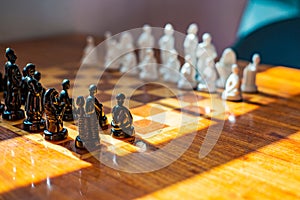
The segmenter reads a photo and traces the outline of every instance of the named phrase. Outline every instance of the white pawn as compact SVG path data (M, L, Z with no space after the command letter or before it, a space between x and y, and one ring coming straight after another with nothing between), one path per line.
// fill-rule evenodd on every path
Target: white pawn
M167 62L163 68L160 69L165 69L163 77L164 81L172 83L177 83L180 77L180 63L178 59L178 55L175 49L170 52L169 58Z
M255 93L259 90L257 90L256 79L257 66L260 62L260 55L258 54L254 54L252 58L252 63L251 63L247 66L246 67L243 72L243 79L241 88L243 92L254 93Z
M206 51L210 58L211 56L213 59L217 58L217 52L215 46L211 43L212 39L211 35L208 33L204 33L202 36L202 41L203 42L199 43L198 48L202 48Z
M231 69L233 64L236 64L236 55L234 51L230 48L226 48L223 52L219 62L216 63L216 68L218 72L219 76L219 78L216 83L217 87L220 88L224 88L227 79L231 73L232 70Z
M174 49L175 41L173 34L174 34L174 30L172 25L170 24L166 24L164 30L164 34L160 39L158 43L159 45L161 58L161 62L164 66L167 63L170 55L170 51Z
M143 32L138 39L137 43L139 50L139 60L141 63L144 59L145 58L147 49L152 49L154 46L154 38L150 31L152 31L150 26L146 24L146 25L143 26Z
M193 65L195 66L196 64L196 52L198 44L198 35L197 37L198 28L197 24L193 23L189 25L187 32L187 36L186 36L183 44L184 48L184 54L185 56L189 55L191 56L192 64Z
M86 65L97 66L98 64L98 59L97 48L96 50L95 45L94 38L92 36L88 36L86 39L87 43L86 47L84 48L83 55L81 62Z
M137 59L135 54L134 51L133 51L126 53L122 58L121 63L121 67L120 71L123 73L127 73L131 75L136 75L140 72L139 71L137 67Z
M198 58L196 66L197 72L198 73L197 76L197 81L200 82L202 81L202 76L203 72L205 69L207 65L206 60L211 57L209 55L207 52L204 48L200 47L199 46L200 45L199 43L197 50L196 54L197 56L197 60Z
M240 101L242 100L241 87L239 75L239 68L237 64L233 64L232 67L232 72L228 78L226 82L225 89L222 94L222 99L226 100L235 101Z
M107 51L105 57L105 64L104 62L105 69L112 70L119 70L120 66L121 57L120 56L118 45L116 40L110 40L108 44L107 42L108 46Z
M123 32L120 37L120 41L118 45L119 51L119 52L121 56L126 54L129 50L130 51L134 50L133 39L133 35L132 37L131 33L127 32Z
M140 63L138 67L141 69L140 76L139 74L140 79L147 81L153 81L158 79L157 64L157 62L154 56L154 53L152 49L147 49L146 54L144 58L141 63Z
M179 81L177 85L179 87L177 88L191 90L195 87L196 87L197 83L195 79L195 73L196 75L195 69L192 64L192 58L190 55L186 55L188 56L185 56L185 62L182 67L180 71L181 76Z
M215 93L216 91L216 83L215 83L217 79L217 72L215 67L214 60L214 59L210 57L206 59L206 67L203 72L203 82L199 83L197 88L199 91L203 91L211 93Z

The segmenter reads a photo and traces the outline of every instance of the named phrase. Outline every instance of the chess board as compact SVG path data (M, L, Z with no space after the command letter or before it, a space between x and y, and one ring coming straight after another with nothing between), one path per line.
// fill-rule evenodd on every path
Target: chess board
M216 93L211 94L206 92L201 92L194 90L184 90L178 89L176 84L167 83L160 79L155 81L146 82L139 79L138 76L123 74L117 71L108 71L99 66L85 66L75 62L57 66L53 66L45 72L41 69L43 74L41 82L45 88L55 87L59 92L62 88L61 83L63 79L68 78L71 82L72 88L68 91L75 100L78 95L88 96L88 88L90 84L96 84L98 89L96 97L102 104L110 123L112 119L111 109L116 105L115 96L119 93L123 93L127 96L124 105L129 108L133 116L136 138L133 144L116 139L111 137L110 126L104 130L100 129L100 135L102 147L98 149L92 149L84 150L75 148L74 141L78 133L77 121L68 122L64 122L64 127L68 129L69 135L67 139L60 141L47 141L43 139L42 132L38 133L30 133L23 130L22 127L23 120L11 121L2 120L1 126L38 143L45 145L59 152L71 157L82 159L86 159L96 155L101 152L101 148L120 156L141 151L155 151L174 139L186 135L204 130L202 134L205 136L209 127L217 123L221 123L226 120L234 120L234 118L258 108L258 104L269 104L270 98L262 96L258 94L244 96L244 102L227 102L221 99L221 89Z
M103 104L105 112L110 123L112 107L116 104L115 95L120 92L126 95L125 105L132 112L136 134L136 141L132 144L112 138L109 129L99 132L101 139L101 148L90 151L79 150L74 147L74 140L77 135L77 122L64 122L64 127L68 129L69 135L65 141L53 142L44 140L41 133L30 133L22 130L22 120L10 122L0 118L0 164L1 168L0 179L4 184L0 184L0 198L7 199L79 199L83 198L90 199L166 199L206 199L229 198L241 199L246 198L273 199L284 197L291 199L299 198L300 128L299 124L300 82L300 70L283 67L258 66L257 82L259 94L243 94L243 102L233 102L220 100L222 89L213 94L191 90L180 90L174 85L160 81L144 82L137 77L124 75L118 72L109 72L100 67L86 67L81 72L80 59L85 42L85 36L65 36L42 40L23 42L12 45L18 57L17 63L21 69L29 61L35 63L42 75L41 82L45 88L55 87L59 92L62 88L60 83L67 77L71 82L70 94L75 98L79 95L88 96L88 85L92 83L97 84L98 89L97 98ZM131 173L115 166L127 166L135 172L146 166L155 166L151 159L152 153L163 164L171 160L167 166L144 173ZM206 142L213 145L212 138L217 142L204 158L199 157L202 148ZM209 131L215 132L217 127L222 128L218 139L214 133L208 139ZM41 48L48 49L46 54L41 53ZM238 62L242 67L249 63ZM177 150L187 147L183 153ZM135 162L135 156L140 160ZM3 45L3 48L11 45Z

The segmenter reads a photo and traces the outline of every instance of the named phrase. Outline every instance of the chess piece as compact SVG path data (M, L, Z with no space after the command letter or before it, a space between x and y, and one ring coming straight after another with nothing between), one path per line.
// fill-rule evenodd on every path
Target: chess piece
M120 41L118 45L120 55L122 56L126 54L129 50L130 51L134 50L133 39L133 37L130 32L123 32L120 37Z
M110 39L110 40L107 44L108 46L105 57L105 64L104 62L105 69L112 71L118 71L120 67L120 55L118 45L116 40Z
M90 95L87 97L86 102L86 113L90 115L93 113L95 113L99 124L102 129L104 130L108 128L108 120L104 112L103 107L103 106L98 100L95 96L96 92L97 94L97 89L96 85L92 84L91 86L90 84L89 91Z
M146 24L146 25L143 26L143 32L138 39L137 43L139 50L139 61L142 62L145 58L147 49L152 49L154 47L154 43L155 41L153 35L151 34L151 30L152 31L150 26Z
M251 63L247 66L246 67L243 72L243 78L241 88L242 91L248 93L255 93L259 90L257 90L256 82L256 78L257 66L260 62L260 55L258 54L254 54L252 58L252 63Z
M28 89L26 81L27 74L26 73L26 66L25 66L22 71L21 89L21 104L24 105L26 104L27 97L28 91Z
M98 64L98 57L97 50L95 45L94 38L92 36L88 36L86 39L86 41L87 43L85 48L84 48L82 61L81 62L86 65L95 66L99 65Z
M194 68L192 64L192 58L190 55L186 55L188 56L185 56L185 62L182 67L180 72L181 74L180 81L179 79L178 85L177 83L178 88L182 89L191 90L195 87L197 83L196 84L195 75L196 73Z
M85 101L83 96L78 96L76 102L77 107L78 105L78 110L77 108L76 113L78 116L78 132L80 134L76 137L75 142L75 147L80 149L84 149L85 147L85 142L88 141L88 137L86 116L84 107Z
M226 48L223 52L219 62L216 63L216 68L218 72L219 76L219 78L216 83L217 87L220 88L224 88L227 79L231 73L231 66L234 64L236 64L236 55L234 51L230 48Z
M120 139L129 138L134 141L135 135L135 131L133 125L132 127L133 122L133 118L129 110L124 106L123 106L125 98L124 94L121 93L116 96L117 101L117 105L113 107L112 112L112 121L111 123L112 127L111 132L113 137L116 138Z
M239 69L237 64L233 64L232 67L232 72L230 76L228 78L226 82L225 89L222 94L222 99L226 100L235 101L241 101L242 99L241 89L240 86L241 86L240 82L239 73Z
M185 56L190 55L191 57L191 64L195 66L196 64L196 52L198 44L198 35L197 37L198 28L197 24L193 23L189 25L187 32L187 36L186 36L183 44L184 48L184 54Z
M174 44L175 46L175 40L173 34L174 34L174 30L172 25L170 24L166 24L164 28L164 34L160 39L158 43L159 44L160 52L161 63L162 63L164 67L166 63L167 63L170 56L170 51L175 49Z
M46 140L57 141L65 139L68 135L68 131L67 129L63 127L63 122L62 118L64 111L65 107L64 103L61 103L59 99L59 93L53 88L51 88L46 91L44 98L44 102L46 118L46 128L44 131L44 137Z
M212 57L208 57L206 61L206 66L207 66L204 70L202 75L203 77L203 82L200 82L198 85L197 90L202 91L208 92L211 93L215 93L216 91L216 83L215 83L217 79L217 72L215 67L214 60Z
M207 63L206 62L209 57L210 59L210 57L206 50L200 46L200 43L197 48L196 56L197 56L196 72L197 74L196 73L196 78L198 82L203 82L202 77L203 79L203 73L206 67L207 67Z
M120 63L121 65L120 71L123 73L127 73L131 75L135 75L138 74L137 61L136 55L134 51L133 39L131 34L127 32L125 32L121 35L120 44L120 51L122 56L121 59Z
M154 53L152 49L148 49L147 48L146 55L142 61L139 65L138 67L141 69L140 76L139 74L140 79L147 81L153 81L157 79L158 79L157 64L157 62L154 56Z
M69 97L68 91L70 88L70 81L68 79L64 79L62 82L62 86L63 88L61 92L60 93L60 97L59 95L60 101L65 103L65 110L63 116L63 120L66 121L72 121L74 120L73 115L73 99Z
M180 77L180 63L177 57L178 57L177 51L173 49L173 50L170 51L170 54L167 63L160 69L164 69L163 77L164 81L172 83L177 83Z
M104 125L103 120L102 120L100 115L104 114L105 120L104 119L105 123L107 122L107 119L102 110L102 104L100 104L95 96L97 92L97 87L94 85L90 85L89 90L90 94L88 97L87 96L85 109L86 113L86 131L88 134L88 139L86 142L88 146L96 146L100 145L99 128L98 129L99 124L103 126ZM107 127L106 128L109 126L106 123Z
M6 109L3 114L3 119L10 120L16 120L23 119L25 116L24 112L21 108L21 86L22 76L17 65L15 63L17 57L12 49L8 48L6 50L6 56L8 60L5 65L5 76L6 84L4 88L5 88L5 103Z
M27 92L27 97L25 105L26 116L27 116L25 120L23 122L23 126L24 130L32 132L42 131L45 127L45 120L42 118L43 114L43 105L42 107L43 101L43 89L40 83L34 77L35 69L35 65L31 63L28 63L25 68L26 73L27 75L25 78L28 94Z
M42 90L42 101L43 102L44 95L46 91L46 90L42 85L40 82L41 78L41 73L40 72L36 70L34 73L34 77L38 82L40 88L41 86ZM42 103L42 112L44 113L44 104Z
M211 43L212 39L211 35L208 33L204 33L202 36L202 41L203 42L199 43L198 48L203 48L212 59L216 59L217 57L217 52L215 46Z

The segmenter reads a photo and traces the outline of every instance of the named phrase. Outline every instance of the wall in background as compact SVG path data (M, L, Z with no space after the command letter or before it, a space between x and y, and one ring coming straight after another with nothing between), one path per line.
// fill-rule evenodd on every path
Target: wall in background
M64 33L78 32L101 36L108 30L115 34L129 29L142 27L146 23L158 27L162 27L169 22L174 25L175 30L185 33L187 27L190 23L195 22L199 25L199 37L204 32L210 32L212 36L219 53L225 48L234 42L242 13L246 4L247 0L150 0L67 0L28 0L24 1L12 0L8 1L0 0L1 4L0 11L0 42L38 37Z

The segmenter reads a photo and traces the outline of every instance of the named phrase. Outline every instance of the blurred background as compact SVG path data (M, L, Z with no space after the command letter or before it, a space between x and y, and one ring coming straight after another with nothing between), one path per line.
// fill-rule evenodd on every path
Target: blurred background
M163 27L167 23L172 23L176 31L185 33L189 24L195 22L199 27L199 40L204 32L210 32L219 55L228 47L233 47L237 53L240 59L250 60L253 53L257 52L262 54L262 62L272 64L300 67L300 57L298 47L300 43L300 24L299 15L300 11L299 0L28 0L24 1L14 0L0 0L1 4L0 11L0 43L70 33L78 33L89 34L102 37L105 31L110 31L114 34L133 28L140 28L146 23L155 27ZM288 25L282 27L280 23L288 21ZM266 31L265 28L274 24L278 26L274 29L272 25Z

